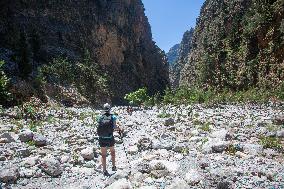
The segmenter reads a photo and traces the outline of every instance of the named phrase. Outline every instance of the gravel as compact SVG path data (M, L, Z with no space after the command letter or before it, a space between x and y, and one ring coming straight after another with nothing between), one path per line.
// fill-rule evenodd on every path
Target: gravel
M95 118L102 111L89 108L76 108L50 107L44 110L46 116L41 122L41 126L35 131L30 131L28 127L29 120L19 120L24 127L17 132L17 129L9 130L11 128L18 128L14 121L7 117L1 117L0 128L9 127L0 130L0 178L3 187L22 188L123 188L164 188L168 189L207 188L284 188L283 133L283 105L256 105L250 104L240 105L234 104L208 106L197 104L192 106L173 106L155 107L144 109L137 109L129 116L125 107L114 107L112 111L118 113L118 121L124 128L126 136L121 140L116 133L116 160L117 172L111 171L111 156L107 155L107 168L112 176L108 177L103 176L100 156L100 150L96 136L96 125ZM260 139L263 135L278 139L278 144L270 147L264 146ZM210 129L204 129L205 123ZM14 109L6 109L7 113ZM162 119L162 114L168 117Z

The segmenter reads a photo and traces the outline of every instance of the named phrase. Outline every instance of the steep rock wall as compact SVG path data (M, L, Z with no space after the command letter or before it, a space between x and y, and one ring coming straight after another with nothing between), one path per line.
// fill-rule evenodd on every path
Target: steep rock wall
M195 30L192 43L192 50L188 57L188 61L181 73L180 85L192 86L197 85L203 87L215 87L221 89L227 88L235 90L244 90L251 87L262 87L269 88L273 85L277 87L283 83L284 75L284 15L284 2L280 0L258 1L260 0L234 0L230 1L224 0L207 0L202 7Z
M11 52L3 56L7 62L17 62L17 60L13 60L13 55L24 42L20 40L24 37L26 46L28 48L29 60L32 64L34 72L36 67L50 62L52 58L63 56L68 58L69 60L80 61L86 49L90 52L91 59L102 68L102 70L108 74L110 89L112 93L112 99L116 102L121 102L124 94L143 86L148 87L151 94L164 89L168 84L168 66L164 55L152 40L151 29L147 19L144 13L144 8L141 0L95 0L91 1L85 0L80 1L70 0L52 0L48 1L38 0L16 0L12 1L4 0L0 2L0 47L3 52ZM19 70L19 65L11 66L9 72L16 76L24 70Z

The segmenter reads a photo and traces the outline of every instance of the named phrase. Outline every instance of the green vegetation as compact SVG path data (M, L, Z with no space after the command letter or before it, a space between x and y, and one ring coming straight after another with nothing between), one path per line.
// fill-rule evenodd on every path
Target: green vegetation
M24 124L20 121L18 121L14 119L10 122L13 124L17 126L15 127L13 127L11 131L12 132L18 133L20 130L24 128Z
M280 128L281 130L281 126L270 124L267 126L267 130L270 132L275 132L279 130Z
M75 164L77 164L79 161L79 157L78 153L74 152L72 154L72 158Z
M29 123L29 129L34 132L37 132L39 127L42 127L42 122L40 121L32 121L30 122Z
M46 82L63 86L72 86L78 89L79 93L88 98L92 102L96 102L101 99L104 99L110 96L109 88L107 83L108 81L106 74L102 72L99 68L97 63L93 62L87 49L81 62L71 62L66 58L61 57L53 59L53 61L48 65L43 66L39 70L38 76L36 80L39 86Z
M211 132L210 123L206 123L204 124L199 128L202 130L207 132Z
M55 119L54 116L48 115L47 119L45 120L50 124L54 123Z
M181 152L183 155L187 155L189 153L189 149L185 147L183 147L181 151Z
M204 123L199 120L195 120L197 119L193 120L193 125L197 126L198 125L202 125Z
M26 144L28 144L30 146L35 146L35 141L31 140L32 141L27 141Z
M6 111L5 110L1 104L0 106L0 114L2 114Z
M192 43L193 45L190 58L189 63L194 63L194 66L190 64L183 72L188 73L182 79L181 84L188 86L195 86L199 89L205 89L205 95L197 95L200 99L195 96L194 101L207 101L206 94L218 91L221 101L224 93L225 101L231 95L232 100L241 100L245 99L254 100L264 99L270 96L274 96L283 99L283 83L284 75L283 58L282 54L283 50L284 27L283 20L279 16L283 12L284 2L283 0L264 1L254 0L242 2L235 0L230 1L208 1L204 6L197 23ZM192 99L186 98L187 103ZM274 85L274 89L270 88Z
M228 148L226 150L227 153L231 155L235 155L235 154L238 150L238 149L235 145L231 144L229 144Z
M45 106L38 98L32 97L29 101L20 106L19 110L18 108L18 113L17 113L19 118L23 118L27 120L29 119L30 120L34 122L40 120L43 109Z
M171 114L164 112L161 113L156 116L159 118L167 118L171 117Z
M260 136L260 144L263 145L264 148L272 148L276 150L283 150L283 145L281 144L281 140L279 138L275 137L266 137L262 136L261 138Z
M151 103L151 105L164 104L170 104L177 105L186 104L203 103L207 104L224 103L230 103L234 102L239 103L251 102L258 103L264 103L270 100L284 100L284 90L266 90L257 88L253 88L249 90L243 91L239 91L235 92L227 90L222 91L212 90L203 90L194 88L194 89L179 88L175 90L166 89L164 95L159 97L155 102ZM148 96L146 92L146 88L142 88L132 93L126 94L125 98L131 104L136 105L147 104L147 103L151 97ZM199 115L196 113L195 117Z
M7 101L11 100L11 94L10 94L8 89L9 81L8 77L6 75L3 70L3 66L5 63L4 61L0 61L0 104L5 104Z
M128 101L131 105L141 105L149 100L150 98L147 93L147 89L145 87L140 89L139 89L131 93L125 95L124 99Z
M204 138L202 138L201 144L203 145L210 140L206 137Z

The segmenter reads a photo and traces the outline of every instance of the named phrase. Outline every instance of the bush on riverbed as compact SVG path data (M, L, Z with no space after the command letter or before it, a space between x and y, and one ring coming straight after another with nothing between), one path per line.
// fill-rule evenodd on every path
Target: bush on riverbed
M284 84L279 88L272 90L268 90L257 88L252 88L248 90L240 91L235 91L227 90L219 91L212 89L203 90L196 88L186 88L182 87L174 90L166 89L163 96L158 95L151 97L147 95L147 89L145 88L140 89L132 93L126 94L125 98L130 104L137 105L141 105L141 104L149 106L157 104L169 104L178 105L183 104L204 103L208 104L219 103L228 103L235 102L239 103L248 102L264 103L270 100L275 101L273 100L277 100L284 101Z

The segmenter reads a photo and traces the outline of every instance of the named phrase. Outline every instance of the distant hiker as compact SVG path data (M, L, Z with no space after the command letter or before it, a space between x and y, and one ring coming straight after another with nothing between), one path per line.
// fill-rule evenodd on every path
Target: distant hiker
M105 176L109 176L109 174L107 170L106 169L106 160L107 148L109 148L111 153L112 167L112 171L116 171L117 169L115 163L115 151L114 146L115 142L113 134L114 130L118 130L121 135L121 129L118 127L116 122L117 118L116 116L110 113L111 107L107 102L103 107L104 111L104 112L100 117L98 121L99 124L97 129L97 133L99 137L99 144L101 148L102 162L103 169L103 173Z
M127 112L130 116L131 114L132 116L133 108L128 106L127 108Z

